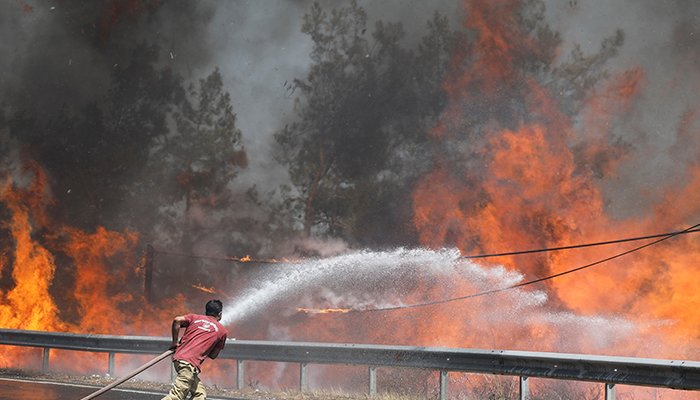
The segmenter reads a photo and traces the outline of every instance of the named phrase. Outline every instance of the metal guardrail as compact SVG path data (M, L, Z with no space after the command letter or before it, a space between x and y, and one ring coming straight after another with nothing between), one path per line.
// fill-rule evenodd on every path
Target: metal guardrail
M447 399L448 387L448 372L453 371L518 376L520 380L520 400L529 398L528 378L533 377L605 383L605 398L611 400L615 398L615 386L619 384L688 390L700 390L700 361L670 360L539 352L400 346L235 340L230 338L218 358L237 360L236 388L243 388L244 360L300 363L300 390L308 389L308 364L337 364L364 365L369 367L369 395L376 394L376 367L398 367L440 370L440 399ZM114 353L147 354L159 354L170 345L171 338L162 337L91 335L0 329L0 345L40 347L44 349L43 369L47 369L50 349L61 349L109 353L109 373L114 374Z

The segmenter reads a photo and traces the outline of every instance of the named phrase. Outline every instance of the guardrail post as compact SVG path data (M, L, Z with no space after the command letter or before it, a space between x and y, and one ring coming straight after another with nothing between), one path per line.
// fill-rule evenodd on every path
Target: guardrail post
M300 391L304 391L308 390L308 363L300 363Z
M440 370L440 378L439 382L440 388L440 400L447 400L448 398L448 371L444 370Z
M45 347L43 348L42 367L42 371L44 372L48 371L49 365L50 348L49 347Z
M236 382L236 389L238 390L242 390L244 386L244 360L239 359L235 361L237 361Z
M530 399L529 390L529 386L528 377L526 376L520 376L519 379L519 389L520 395L519 399L522 400L528 400Z
M614 400L616 399L616 395L615 384L607 383L605 385L605 400Z
M108 355L108 375L113 376L114 376L115 364L115 353L113 352L109 352Z
M376 384L376 366L370 366L369 369L369 390L368 394L372 397L376 395L376 389L377 391Z

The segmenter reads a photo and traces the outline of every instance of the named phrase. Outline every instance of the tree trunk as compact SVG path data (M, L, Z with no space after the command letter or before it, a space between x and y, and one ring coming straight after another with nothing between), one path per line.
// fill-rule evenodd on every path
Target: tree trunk
M319 160L318 167L309 185L308 193L305 200L304 215L303 234L304 238L310 237L311 228L313 223L314 209L313 203L319 188L321 180L324 178L330 168L330 164L325 157L324 144L325 141L322 138L319 142Z

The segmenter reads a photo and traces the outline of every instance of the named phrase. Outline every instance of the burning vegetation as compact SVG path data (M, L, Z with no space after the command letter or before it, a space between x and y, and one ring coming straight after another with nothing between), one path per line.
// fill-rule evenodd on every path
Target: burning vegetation
M545 2L534 0L463 0L459 27L452 29L449 17L436 12L421 29L373 17L355 1L332 11L311 4L295 29L310 37L311 51L307 75L284 82L285 95L296 99L294 113L280 117L271 154L252 154L243 144L255 133L243 131L226 86L226 70L217 68L200 77L191 72L212 68L213 52L205 47L209 32L201 30L217 16L213 4L117 1L60 4L56 10L24 2L6 5L38 32L34 47L20 58L0 101L0 328L90 333L167 335L171 316L196 309L209 295L222 297L233 336L254 339L334 341L599 353L697 360L700 295L695 287L700 249L697 234L680 235L600 265L524 287L519 284L594 263L633 248L627 244L467 260L464 255L549 248L686 229L700 222L699 105L689 99L674 116L658 115L674 128L655 137L643 126L654 112L654 71L634 64L611 68L627 40L622 30L614 31L591 52L570 44L548 24ZM287 182L267 191L256 184L270 180L272 160L285 171ZM295 375L283 367L268 375L270 385L291 386ZM22 351L0 352L0 366L19 366ZM646 160L674 165L650 173ZM156 295L151 297L146 286L155 267ZM51 33L61 33L60 47L43 38ZM82 366L68 355L61 355L62 366ZM151 243L156 249L148 262L142 250ZM175 53L169 37L183 38ZM689 50L679 51L681 61L693 58ZM264 159L265 171L254 170L257 159ZM493 289L493 295L469 297Z

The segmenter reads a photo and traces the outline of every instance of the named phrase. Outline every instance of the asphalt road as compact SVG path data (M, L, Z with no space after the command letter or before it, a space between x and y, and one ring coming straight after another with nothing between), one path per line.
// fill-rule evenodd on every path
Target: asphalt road
M0 379L0 400L79 400L99 389L99 388L72 385L68 385L9 379ZM117 388L107 392L97 397L98 400L160 400L165 394L152 394L144 392L129 390L121 390Z

